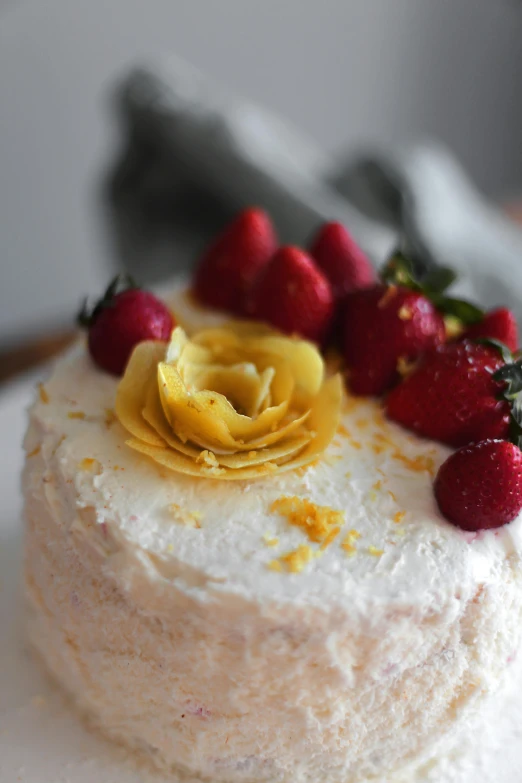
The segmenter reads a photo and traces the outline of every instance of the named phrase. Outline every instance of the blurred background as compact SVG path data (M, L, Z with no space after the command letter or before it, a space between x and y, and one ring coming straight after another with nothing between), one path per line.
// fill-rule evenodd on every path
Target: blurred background
M338 196L327 195L323 171L332 179L368 150L389 154L432 138L449 149L488 200L516 216L522 196L522 4L514 0L269 0L262 3L245 0L88 0L84 2L39 0L0 0L0 379L44 356L68 340L70 319L83 295L100 291L115 268L126 261L146 278L159 279L186 266L198 246L198 224L203 237L244 198L255 196L258 179L246 191L228 184L225 166L216 175L204 135L198 141L202 149L183 148L179 165L194 153L199 198L205 197L205 218L191 212L191 241L161 259L154 274L154 254L133 230L141 218L127 209L126 242L117 242L117 222L110 205L115 165L128 155L128 138L137 117L116 101L117 88L137 66L148 65L150 72L175 87L178 60L192 64L209 81L202 104L211 103L222 87L289 120L311 146L296 151L282 186L272 160L270 202L283 215L289 192L292 205L300 201L299 177L305 168L310 188L305 214L342 209ZM246 131L263 167L271 143L281 144L277 128L263 126L256 114ZM170 149L163 126L152 119L149 136ZM372 223L363 220L356 228L371 242ZM242 172L236 149L230 181ZM205 177L213 178L210 197L203 193ZM164 71L164 55L179 57ZM176 179L176 155L167 166ZM292 157L294 145L289 137L285 155ZM347 208L347 222L358 217ZM181 179L190 179L190 164Z

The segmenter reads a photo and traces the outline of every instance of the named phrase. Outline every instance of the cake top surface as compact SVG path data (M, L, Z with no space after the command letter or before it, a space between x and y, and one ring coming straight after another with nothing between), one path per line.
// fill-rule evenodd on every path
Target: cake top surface
M81 343L59 362L39 393L26 442L29 457L41 454L46 473L52 474L77 505L79 525L87 526L85 509L92 511L90 533L117 569L127 556L140 559L151 581L168 580L200 601L219 596L323 606L341 605L368 615L368 607L418 607L424 611L447 603L447 595L471 596L479 583L494 579L508 556L519 558L522 552L522 518L496 531L468 534L447 524L437 509L432 490L433 477L450 450L433 442L421 440L384 419L379 402L345 395L339 431L323 456L311 466L253 481L225 482L209 478L197 478L168 471L125 445L126 433L113 414L118 380L96 369ZM207 325L180 289L174 296L174 310L186 326Z

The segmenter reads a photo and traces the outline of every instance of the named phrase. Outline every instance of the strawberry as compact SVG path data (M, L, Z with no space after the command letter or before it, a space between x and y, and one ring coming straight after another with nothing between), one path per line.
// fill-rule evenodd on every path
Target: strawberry
M338 302L347 294L353 291L370 286L375 282L376 276L370 261L343 225L337 222L329 222L324 224L316 235L310 249L310 253L331 284L332 290L335 298Z
M401 361L415 360L420 354L441 344L445 338L444 320L429 299L421 293L402 286L377 284L369 288L353 292L347 296L344 302L344 354L348 370L349 385L353 393L361 395L380 395L387 391L399 378L398 366Z
M321 342L330 327L334 311L334 299L330 284L309 255L301 249L291 246L284 246L278 250L267 267L261 274L253 288L248 307L248 313L255 318L269 323L284 332L298 334L312 341Z
M450 317L459 322L459 328L482 319L484 313L471 303L447 296L446 291L456 278L455 274L448 268L435 266L419 281L415 276L413 259L397 250L380 272L382 283L347 295L343 303L344 316L344 350L350 386L354 393L364 395L379 395L389 390L399 379L399 367L410 363L426 352L440 345L447 340L446 320Z
M507 437L510 426L510 405L507 399L501 398L509 378L501 376L507 366L515 371L517 365L507 364L498 347L466 341L439 346L435 351L426 355L420 365L394 389L390 393L386 402L386 411L389 418L420 435L457 447L482 439Z
M122 375L133 348L139 343L146 340L168 340L175 324L172 316L166 305L151 293L137 288L131 279L116 277L109 286L101 299L90 312L85 304L78 318L80 325L88 328L88 346L91 357L100 368L114 375Z
M482 320L468 327L463 336L466 339L486 338L498 340L508 347L513 352L518 351L518 329L516 319L512 311L506 308L499 308L486 313Z
M522 511L522 453L517 445L503 440L487 439L463 447L449 457L441 466L436 477L434 490L437 502L441 511L448 520L458 527L468 531L497 528L512 521Z
M269 261L277 249L277 240L271 220L263 210L256 208L248 208L241 212L214 241L201 258L194 279L194 293L202 303L211 307L240 314L244 313L247 295L255 279Z

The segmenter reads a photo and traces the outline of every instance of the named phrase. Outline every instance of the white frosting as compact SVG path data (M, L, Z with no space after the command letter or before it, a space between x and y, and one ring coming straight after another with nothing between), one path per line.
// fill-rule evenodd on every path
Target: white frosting
M164 470L125 446L125 432L117 422L107 426L107 409L113 409L117 380L95 369L82 344L60 361L45 386L48 402L36 401L25 445L28 453L25 481L28 525L28 581L34 610L31 636L49 665L87 711L109 731L135 745L142 742L155 749L156 762L216 778L303 780L321 775L323 779L355 781L421 760L422 753L443 741L479 698L495 690L520 645L522 629L522 518L497 531L468 535L446 523L435 506L430 472L413 469L421 459L431 458L435 470L450 452L439 445L420 440L384 420L375 401L348 400L341 432L315 467L249 483L198 479ZM269 509L274 499L293 494L344 512L346 521L340 536L322 552L302 531ZM298 574L270 570L269 563L305 543L318 554ZM182 323L199 321L200 315L179 291L173 301ZM352 528L359 532L351 558L340 544ZM197 724L188 728L179 704L195 705ZM124 675L120 667L123 637L126 657L138 656ZM161 636L179 635L177 622L185 625L175 651ZM143 650L149 649L156 668L143 670ZM75 640L65 654L64 627ZM201 515L200 528L191 524L190 511ZM279 540L269 547L263 537Z

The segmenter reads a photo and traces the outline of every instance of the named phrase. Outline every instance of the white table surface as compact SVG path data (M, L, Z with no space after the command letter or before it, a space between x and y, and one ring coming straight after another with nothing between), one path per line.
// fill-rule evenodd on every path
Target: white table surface
M32 398L35 378L31 377L0 392L0 491L1 505L0 528L0 783L165 783L164 777L143 768L137 769L133 760L123 749L114 746L86 728L61 694L47 679L28 651L24 642L22 603L19 587L21 568L21 504L19 477L22 464L21 444L25 425L25 411ZM457 755L450 765L432 769L414 783L521 783L522 775L522 661L520 661L520 679L513 691L498 701L477 727L473 735L473 747L462 756ZM413 783L407 776L395 783ZM389 779L379 783L393 783Z

